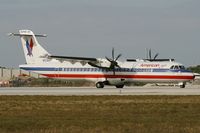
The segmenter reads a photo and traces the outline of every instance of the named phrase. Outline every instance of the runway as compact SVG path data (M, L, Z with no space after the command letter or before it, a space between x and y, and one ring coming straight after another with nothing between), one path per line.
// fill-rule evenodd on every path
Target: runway
M103 95L200 95L200 86L187 86L186 88L172 87L128 87L121 89L112 88L110 87L101 89L85 87L79 87L81 88L73 87L4 87L0 88L0 95L45 95L64 96L70 96L74 95L75 96Z

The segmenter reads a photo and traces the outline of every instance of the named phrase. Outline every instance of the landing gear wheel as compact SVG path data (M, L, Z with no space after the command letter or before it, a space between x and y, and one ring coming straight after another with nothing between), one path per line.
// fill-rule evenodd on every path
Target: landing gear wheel
M116 85L116 88L123 88L125 86L123 85Z
M104 88L104 83L102 82L97 82L96 84L96 88Z
M185 84L181 84L183 85L180 85L180 88L185 88Z

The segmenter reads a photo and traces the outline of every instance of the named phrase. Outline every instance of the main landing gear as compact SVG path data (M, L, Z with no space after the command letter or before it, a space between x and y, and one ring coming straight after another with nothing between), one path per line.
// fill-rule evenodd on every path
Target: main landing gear
M96 84L96 88L104 88L104 85L112 85L105 82L97 82ZM117 89L118 88L123 88L124 86L124 84L118 84L120 85L115 85Z
M104 83L102 82L97 82L96 84L96 88L104 88Z
M123 88L124 86L124 84L120 85L116 85L116 88Z

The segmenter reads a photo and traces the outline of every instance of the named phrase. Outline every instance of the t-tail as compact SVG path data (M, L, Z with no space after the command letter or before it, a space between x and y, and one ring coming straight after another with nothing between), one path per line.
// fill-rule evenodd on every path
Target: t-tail
M19 34L12 33L9 35L20 36L23 49L27 65L28 64L35 64L42 63L44 59L45 56L49 55L49 54L38 42L36 38L37 37L46 37L46 35L35 35L32 31L28 30L19 30Z

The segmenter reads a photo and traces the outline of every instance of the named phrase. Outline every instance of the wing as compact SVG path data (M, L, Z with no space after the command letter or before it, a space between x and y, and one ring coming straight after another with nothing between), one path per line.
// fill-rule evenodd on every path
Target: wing
M64 61L68 61L72 63L80 62L83 66L84 65L88 63L88 64L92 62L93 64L97 64L98 62L99 61L95 58L81 57L77 57L65 56L61 56L49 55L48 58L50 59L54 59L58 60L62 62Z
M97 59L95 58L81 57L77 57L63 56L58 56L50 55L49 58L59 59L57 60L61 59L62 60L76 60L79 61L77 60L82 61L97 61Z

